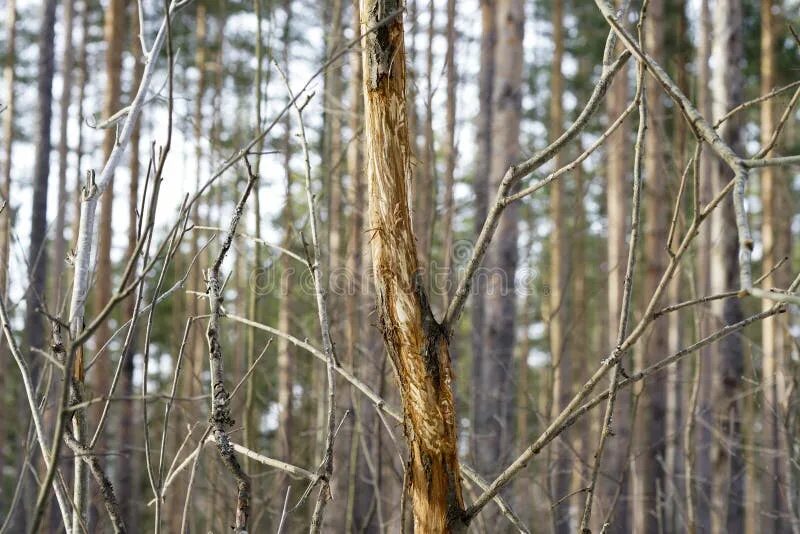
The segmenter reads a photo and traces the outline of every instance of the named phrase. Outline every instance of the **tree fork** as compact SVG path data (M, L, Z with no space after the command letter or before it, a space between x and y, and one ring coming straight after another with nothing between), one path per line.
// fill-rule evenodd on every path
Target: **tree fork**
M405 59L401 3L396 0L366 0L362 3L361 20L367 30L377 28L366 36L363 50L366 148L368 180L370 239L380 327L388 353L394 365L403 403L405 434L409 452L408 481L416 532L437 533L464 532L466 525L457 451L456 426L452 387L452 375L447 335L432 315L422 281L410 216L408 182L411 170L405 95Z

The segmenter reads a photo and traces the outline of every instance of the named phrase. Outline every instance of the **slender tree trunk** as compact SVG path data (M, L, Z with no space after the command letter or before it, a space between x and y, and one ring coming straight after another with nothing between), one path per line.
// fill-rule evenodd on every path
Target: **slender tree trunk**
M710 363L714 352L712 347L707 347L700 350L699 358L704 363L699 370L698 402L693 423L696 427L693 457L697 459L693 470L696 474L692 482L699 496L692 504L696 510L696 526L689 525L690 534L697 532L710 532L711 524L711 510L709 503L711 492L711 451L712 445L711 420L713 375L714 366ZM698 42L696 62L698 66L697 89L699 111L706 117L711 117L710 73L709 64L711 53L711 24L708 0L701 0L698 27ZM713 290L711 283L711 252L715 239L712 230L712 224L706 223L701 227L697 245L697 292L699 296L712 294ZM706 149L701 155L700 168L700 201L702 206L711 201L715 190L711 169L712 165L711 156ZM699 308L699 320L700 336L710 335L716 328L716 324L707 308Z
M610 351L615 348L622 301L625 270L627 258L627 206L630 195L628 184L630 158L626 133L627 122L612 134L607 142L606 179L606 207L608 222L608 237L606 245L608 276L607 305L608 337L607 346ZM630 532L628 501L628 477L621 476L628 468L628 443L631 438L631 392L626 388L618 392L615 408L614 435L609 437L606 466L609 473L622 484L622 488L603 477L598 480L598 505L604 514L594 514L593 531L601 529L599 519L607 515L603 507L612 503L618 490L620 494L613 514L610 518L610 533L621 534ZM620 74L613 81L607 97L607 115L610 122L623 112L627 104L628 92L627 77ZM615 3L619 9L626 4L625 0L619 0Z
M664 465L665 475L663 491L664 498L663 528L665 532L675 532L683 530L679 508L682 504L684 452L682 439L685 420L684 409L688 395L684 387L684 361L679 361L668 368L666 380L667 389L666 394L666 449ZM678 46L675 62L676 81L681 90L688 94L686 57L682 45L685 41L686 23L686 6L684 0L676 0L674 4L678 19L672 34ZM673 161L678 162L676 166L681 166L686 159L687 140L691 134L680 119L674 121L672 128ZM673 354L682 348L683 330L683 317L675 312L669 316L668 341L669 353ZM683 289L685 285L685 271L681 268L670 282L667 292L669 302L680 302L686 293ZM678 208L678 216L674 232L673 243L678 241L685 231L683 205ZM671 244L673 251L676 245Z
M456 0L447 0L447 26L446 30L447 48L445 60L447 72L446 134L446 164L444 182L444 214L442 225L444 236L442 240L444 276L441 281L445 284L439 288L438 277L434 281L434 287L442 294L442 309L446 309L449 302L450 295L454 290L453 284L455 280L452 273L453 261L453 236L455 167L457 155L457 149L455 140L458 79L455 55L457 37L455 29L456 7Z
M548 315L549 327L549 340L552 370L552 403L551 418L556 417L572 398L571 385L571 361L567 346L566 326L568 321L567 276L566 253L567 249L564 210L565 206L564 181L558 180L550 185L550 217L552 224L550 239ZM572 453L565 438L554 443L550 485L553 501L561 503L551 509L554 533L561 534L571 532L569 508L569 499L564 499L570 491ZM563 131L563 78L561 70L564 53L563 2L555 2L552 11L552 21L554 49L551 72L550 137L554 141ZM553 159L554 168L560 168L563 159L559 153Z
M0 215L0 298L6 304L10 242L10 230L12 226L12 210L10 193L11 187L12 150L14 138L15 97L14 87L16 52L16 0L8 0L6 10L7 30L5 58L3 65L3 93L1 105L5 107L2 113L2 138L3 146L0 158L0 202L5 205ZM4 373L0 378L0 387L4 393L0 398L5 404L10 402L13 395L10 391L11 382ZM4 472L7 460L20 456L14 447L0 453L0 473ZM4 436L14 436L14 427L6 420L0 426ZM4 341L0 345L0 361L6 361L7 349ZM15 517L22 521L25 514L21 507ZM0 482L0 490L6 491L4 477ZM12 527L16 527L20 523L12 523Z
M714 386L714 398L715 426L718 437L713 451L712 532L736 534L744 530L745 469L742 452L741 429L744 358L741 337L730 336L720 341L717 347L717 374ZM713 22L714 31L713 50L715 65L712 82L713 116L718 117L742 102L742 76L739 66L743 60L742 7L739 0L717 0L715 7ZM712 252L712 292L716 293L738 288L738 237L736 231L732 199L729 195L712 217L712 229L716 244ZM739 299L727 299L715 302L714 312L726 324L731 324L744 318ZM719 133L737 152L741 153L741 122L735 117L720 126ZM714 171L716 191L733 178L727 167L716 161Z
M573 293L569 334L574 340L570 352L573 358L572 366L576 371L571 374L571 390L575 391L582 385L580 369L591 368L593 362L590 358L592 344L592 326L588 316L592 301L592 295L587 289L587 258L590 258L589 247L590 240L587 234L587 220L584 202L587 191L587 176L580 164L575 170L574 221L572 228L571 263L571 273ZM591 421L585 420L577 423L573 438L570 442L574 444L574 451L563 451L570 455L570 491L580 495L588 475L588 468L593 451L590 439L585 438L591 435ZM582 57L579 61L579 73L588 77L591 72L592 64ZM570 508L571 516L578 517L582 511L575 508L581 504L581 498L572 498Z
M327 187L329 200L328 207L328 273L333 273L341 264L342 235L341 214L343 202L341 192L342 185L341 176L343 167L341 134L342 126L341 120L343 85L340 69L335 66L325 71L324 126L323 154L328 182ZM331 18L327 32L326 56L330 57L339 49L342 39L343 0L329 0L325 8ZM336 309L337 299L333 298L329 304L333 306L332 310Z
M647 77L646 84L649 123L645 139L644 175L646 184L644 197L646 216L644 241L645 277L643 294L648 296L653 294L666 267L667 257L665 249L670 213L670 204L665 175L665 133L663 97L662 89L654 79ZM633 531L638 532L657 532L661 521L659 494L663 490L665 479L663 465L665 458L666 391L663 380L655 379L646 382L643 387L639 408L641 416L635 432L637 455L634 474L636 505L633 509ZM668 318L662 318L655 321L645 342L637 352L637 368L642 368L659 360L668 350ZM650 54L659 61L664 56L664 0L656 0L650 3L645 24L645 45Z
M54 74L54 31L56 4L55 0L47 0L42 5L42 16L38 39L38 61L37 94L38 115L35 133L36 147L32 180L33 188L31 207L31 220L30 241L28 255L28 274L26 298L25 331L27 349L37 348L47 350L46 324L37 308L46 307L46 279L48 262L46 247L47 205L47 195L50 167L52 104L52 85ZM32 380L34 384L38 382L41 367L36 356L31 355L31 368ZM29 503L35 502L36 482L28 479L29 489L34 493L25 499Z
M110 0L105 12L104 29L104 36L107 48L105 56L106 80L103 108L103 116L107 118L118 112L120 107L122 68L122 56L126 32L125 0ZM111 258L111 245L114 232L113 217L114 177L112 176L100 200L101 208L98 224L96 291L94 297L94 310L101 310L111 300L114 274ZM113 364L111 356L107 354L97 360L93 375L92 388L101 395L107 394L113 371ZM80 461L75 461L74 496L79 513L86 513L88 503L87 478L85 464ZM117 135L117 128L111 127L104 131L103 147L104 161L108 159L115 146ZM108 319L100 324L94 336L95 348L102 346L111 335L110 320ZM83 413L78 413L74 422L76 439L82 442L86 426ZM87 362L79 362L80 370ZM112 417L111 428L115 426ZM95 516L90 516L93 524ZM72 522L76 522L75 513Z
M475 236L479 234L487 215L489 192L489 178L492 147L493 85L494 81L496 34L496 9L494 0L482 0L480 4L482 30L480 54L479 93L479 112L476 123L477 151L482 156L477 158L473 186L475 200L474 227ZM486 297L487 281L485 277L476 277L472 299L473 303L471 313L472 378L471 419L471 454L475 457L476 467L485 475L485 466L479 460L479 450L483 448L487 430L482 428L482 420L486 418L483 408L488 392L481 387L485 357L486 315Z
M365 123L370 241L377 297L378 317L386 348L395 368L403 402L405 431L409 455L407 470L407 491L411 494L415 531L428 533L459 532L467 529L462 520L463 502L457 450L456 423L447 335L432 315L420 274L409 208L408 176L411 168L405 99L405 61L402 18L399 14L384 26L367 36L363 50L364 72ZM362 22L368 29L400 8L402 3L395 0L367 0L362 7Z
M280 408L279 425L277 436L277 449L279 458L291 461L292 456L293 417L291 348L286 340L279 337L277 351L278 377L278 400ZM287 120L283 122L285 130L282 150L284 159L283 163L286 175L285 203L281 216L284 232L282 245L286 248L291 248L293 229L293 212L291 202L291 156L292 152L291 127L287 114ZM281 272L278 317L278 329L285 332L290 332L291 296L291 285L297 279L291 276L294 271L289 257L283 254L280 260ZM292 18L291 2L287 0L283 4L285 16L281 39L283 50L283 60L285 72L289 77L291 17Z
M72 37L73 27L74 0L65 0L63 4L64 10L64 36L62 58L62 89L59 106L60 118L60 134L58 147L59 171L57 197L57 210L53 250L54 277L55 281L53 302L58 310L62 301L62 275L64 270L66 251L66 243L64 234L66 227L66 211L71 206L67 196L66 183L68 166L67 159L69 150L68 139L69 106L71 101L73 73L74 50Z
M414 216L414 231L418 241L419 258L427 289L431 288L432 275L429 264L432 257L433 237L433 231L435 220L436 191L437 187L435 176L436 172L436 156L434 142L432 101L434 89L433 84L433 53L435 33L435 2L429 0L428 7L427 45L425 56L425 118L423 128L423 138L424 146L418 156L421 160L417 168L415 191L416 196Z
M36 130L36 149L32 179L33 187L31 218L30 245L28 255L28 280L29 286L26 296L26 312L25 329L28 348L48 349L45 345L47 338L45 323L37 308L44 307L46 300L46 277L48 261L46 247L47 205L47 192L50 167L52 104L52 85L54 74L54 29L56 4L55 0L47 0L42 7L43 14L38 39L39 50L37 84L37 103L39 112ZM34 366L33 373L38 379L38 366ZM31 360L37 362L38 357Z
M349 279L346 303L347 326L346 363L358 377L370 384L379 384L381 380L379 359L375 352L363 348L371 337L364 327L365 315L364 311L368 306L369 285L365 279L367 271L363 258L365 247L363 207L365 203L365 188L362 128L363 124L362 64L360 51L356 50L350 55L350 104L349 127L352 137L348 150L347 166L350 177L349 201L350 207L348 252L346 262ZM380 443L377 436L381 431L379 418L364 403L360 393L350 388L351 399L354 409L355 426L350 444L348 483L348 502L352 518L349 522L351 530L369 532L378 530L385 522L382 508L380 486ZM352 0L352 20L353 38L358 37L361 32L359 0Z
M262 0L253 0L254 13L257 20L256 40L255 44L256 70L254 95L256 119L256 131L261 131L263 127L263 65L264 61L263 40L263 23ZM252 450L257 450L256 439L258 432L257 424L255 418L255 394L257 378L255 374L247 381L245 394L244 417L245 421L243 438L245 446ZM247 315L251 320L260 322L259 304L260 290L257 284L248 283L247 299L248 303ZM261 179L254 184L253 199L253 221L254 227L253 234L257 239L261 239L261 205L260 201ZM250 328L246 334L246 355L248 370L254 363L258 349L256 348L257 330ZM253 271L256 282L261 278L262 268L261 244L256 244L253 248ZM257 154L255 159L254 172L258 176L260 172L261 155L264 145L263 140L256 145ZM246 472L251 473L251 464L250 459L244 459L244 468ZM257 484L256 479L252 482Z
M136 421L136 401L127 400L122 403L122 414L119 420L118 442L121 453L117 490L117 494L126 527L133 533L139 530L140 509L137 505L139 498L140 466L138 452L134 445L138 436L137 430L139 427ZM139 181L141 173L140 147L141 143L141 115L137 121L131 134L130 179L128 195L128 240L125 259L130 258L135 254L138 237L137 233L139 204ZM134 331L130 346L121 356L123 360L120 385L121 395L130 399L134 394L134 357L137 345L137 337ZM133 38L131 46L134 59L133 87L139 86L144 71L144 59L141 55L141 49L138 39ZM135 297L126 299L124 315L126 320L133 318L135 310ZM132 23L133 28L139 28L138 10L134 5Z
M8 270L10 243L9 239L12 222L12 214L10 193L12 161L12 149L14 138L15 96L14 90L16 49L16 0L8 0L6 9L7 25L6 56L3 68L3 79L4 89L3 105L7 108L3 112L2 138L4 143L0 173L0 179L2 183L0 191L5 207L0 216L0 295L5 301L8 284Z
M492 477L497 475L508 459L513 441L513 391L512 370L515 333L515 291L514 280L517 264L518 213L516 203L506 208L493 241L489 247L485 264L489 275L486 303L487 317L487 329L482 367L481 380L474 387L486 390L484 402L475 409L478 413L476 430L480 435L480 441L476 450L479 469ZM524 16L523 3L518 0L504 0L496 2L497 38L495 53L495 76L491 134L493 143L490 171L490 190L497 190L505 170L519 158L519 129L521 110L522 45L524 30Z
M764 437L762 444L767 459L764 469L761 510L764 518L763 529L770 532L782 532L784 528L784 518L788 512L781 494L792 489L786 487L786 474L783 467L787 452L782 445L782 416L781 409L782 387L781 378L785 368L783 349L783 333L778 318L772 317L762 321L762 373ZM777 177L779 170L772 167L766 167L760 171L763 218L762 226L763 260L763 272L768 272L784 257L790 253L781 236L789 226L788 212L780 208L785 206L784 198L792 192L780 183L787 180L786 176ZM761 93L765 94L775 88L776 78L775 25L773 10L776 6L774 0L761 0L761 36L760 47ZM775 127L775 100L769 99L761 104L760 128L762 145L766 146L769 142ZM764 287L785 287L779 271L765 278ZM763 305L766 310L770 306L765 300Z

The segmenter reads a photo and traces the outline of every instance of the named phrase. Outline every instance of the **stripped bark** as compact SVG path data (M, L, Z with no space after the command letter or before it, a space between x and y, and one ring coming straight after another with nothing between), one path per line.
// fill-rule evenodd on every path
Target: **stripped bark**
M432 315L419 270L415 240L410 217L408 181L411 170L411 160L406 111L405 60L402 17L396 16L385 25L367 36L363 49L366 148L371 244L379 321L386 348L394 365L403 402L405 431L409 454L407 477L416 531L429 533L465 531L457 446L451 370L447 335ZM394 0L367 0L362 6L362 23L368 28L400 9L401 3Z

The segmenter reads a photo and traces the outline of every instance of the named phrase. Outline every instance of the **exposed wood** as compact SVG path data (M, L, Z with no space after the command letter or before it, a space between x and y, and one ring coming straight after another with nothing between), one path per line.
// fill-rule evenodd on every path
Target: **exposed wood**
M403 403L405 435L409 453L407 476L416 532L459 532L467 529L462 517L464 507L460 479L451 370L447 336L432 315L423 283L419 276L416 246L409 208L408 177L411 171L411 158L406 115L405 58L400 3L393 0L368 0L362 4L362 29L370 28L389 15L395 15L390 21L366 37L363 53L365 114L365 154L367 169L370 241L380 326L386 349L394 365Z

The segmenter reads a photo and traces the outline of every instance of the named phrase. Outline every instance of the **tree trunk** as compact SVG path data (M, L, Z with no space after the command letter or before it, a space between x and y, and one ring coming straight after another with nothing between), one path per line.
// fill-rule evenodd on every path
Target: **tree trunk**
M72 38L73 26L74 0L65 0L63 4L64 8L64 37L62 57L62 90L60 98L60 133L58 149L59 167L59 172L57 198L57 210L53 250L54 254L53 258L54 271L53 276L55 280L54 291L55 298L53 302L59 310L61 301L62 275L64 270L66 250L66 243L64 234L66 227L66 211L70 206L66 191L67 163L67 158L69 150L68 143L69 106L71 101L73 73L73 42Z
M693 446L697 465L693 467L696 474L695 481L691 481L700 496L692 504L696 510L696 525L689 525L688 532L710 532L711 524L711 510L709 503L711 492L711 458L712 436L710 424L712 401L713 366L710 361L714 352L713 346L701 349L698 357L703 363L700 368L699 379L698 404L692 424L696 427L696 440ZM703 117L711 117L710 76L709 62L711 53L711 24L708 0L701 0L698 27L698 45L696 62L698 66L697 83L698 107ZM701 226L697 246L697 296L710 295L713 291L711 283L711 252L713 245L712 224L709 222ZM712 165L711 156L706 149L701 155L700 168L700 201L702 206L711 201L715 190L711 171ZM700 337L709 335L717 328L707 307L698 309Z
M566 326L568 321L567 276L566 253L567 249L564 210L564 182L558 179L550 187L550 216L552 227L550 238L548 316L552 374L552 403L551 418L555 418L568 404L572 398L571 383L571 361L567 346ZM566 534L571 531L569 508L570 500L564 498L570 491L572 452L565 438L554 443L551 455L555 455L551 469L551 499L559 504L552 508L553 529L556 534ZM563 132L563 77L561 71L564 49L563 3L555 1L552 12L552 19L554 50L551 73L550 126L550 137L553 141ZM553 159L554 168L560 168L563 159L560 152Z
M479 89L479 112L476 123L477 152L483 156L477 158L473 186L475 210L474 215L474 234L478 236L487 216L489 192L489 178L492 147L493 85L494 81L496 34L496 10L494 0L482 0L480 4L482 29L480 56ZM487 286L485 277L476 277L472 298L471 323L472 372L471 425L471 452L476 461L476 467L485 474L484 467L478 459L485 437L481 421L485 416L482 408L486 401L488 392L482 387L478 387L482 382L482 371L485 359L486 313L486 290Z
M453 243L454 195L455 167L457 155L457 149L455 141L457 92L458 86L457 68L455 62L456 34L455 27L456 9L455 0L447 0L447 27L446 31L447 47L445 62L447 71L446 136L446 164L444 182L444 217L442 223L443 232L442 249L444 272L444 287L438 287L438 281L434 279L435 286L442 296L442 309L446 310L449 303L450 295L454 290L454 279L452 271L453 263Z
M16 50L15 52L16 32L16 0L8 0L7 9L7 24L6 59L3 66L4 98L4 104L7 108L3 112L2 138L4 142L0 175L2 182L0 193L2 200L6 205L0 216L0 298L5 299L8 283L8 270L10 243L9 239L12 222L12 214L10 192L12 160L12 149L14 138L15 99L14 88Z
M713 395L714 423L718 437L713 449L712 532L736 534L744 530L745 469L742 452L741 428L744 358L741 337L729 335L717 344L716 374ZM713 20L714 33L713 51L715 61L712 82L713 116L719 117L742 102L742 88L743 80L739 66L743 58L742 9L740 0L717 0ZM718 293L739 288L738 243L732 199L729 194L712 218L712 232L717 244L712 250L712 293ZM744 317L739 299L727 299L714 302L713 311L726 325L739 321ZM718 131L723 138L737 153L741 153L741 122L736 116L724 123ZM715 190L720 190L733 176L729 169L719 161L714 164Z
M513 422L513 354L515 334L515 292L514 279L517 263L518 211L516 202L506 208L488 251L485 264L489 276L486 302L487 328L482 367L481 380L474 387L486 390L484 402L475 409L478 413L476 431L480 436L477 452L478 466L483 473L493 478L505 464L512 450ZM521 112L521 81L523 54L524 10L520 0L505 0L496 2L497 40L495 51L495 69L491 134L493 143L490 170L490 191L496 191L506 169L519 158L519 128Z
M254 88L256 131L263 131L263 85L263 65L264 61L262 0L253 0L253 7L257 22L255 49L256 68ZM243 437L245 446L252 450L258 450L257 442L258 430L255 418L256 386L256 372L245 386L244 423ZM253 199L253 234L257 239L261 239L262 214L260 199L261 179L254 184ZM259 305L261 290L248 283L247 302L247 315L252 321L261 322L261 317ZM259 351L256 346L258 336L256 329L250 328L246 334L246 346L245 351L248 370L255 362L256 356ZM253 251L252 273L258 281L262 272L261 244L254 244ZM264 145L263 139L255 147L258 153L255 158L254 173L258 176L260 172L261 155ZM251 460L247 457L244 461L245 472L251 473ZM254 485L259 482L253 480Z
M771 317L762 321L762 370L764 437L762 444L767 458L763 479L764 483L761 506L764 530L770 532L781 532L784 528L783 518L789 513L781 494L792 489L786 487L786 474L782 468L787 452L782 445L782 417L780 401L783 388L781 378L785 368L785 357L783 349L783 335L779 317ZM791 198L791 191L784 185L788 178L784 176L776 176L780 171L772 166L760 170L763 217L762 228L763 258L762 269L765 274L773 269L777 262L790 254L786 241L780 237L789 231L790 212L786 208L786 198ZM760 47L761 93L765 94L774 89L776 81L775 24L773 12L776 2L772 0L761 0L761 36ZM769 142L775 127L775 100L767 99L761 105L760 129L762 146L766 146ZM786 270L780 270L764 279L764 287L786 287L785 276L780 275ZM763 308L768 309L771 303L764 301Z
M119 464L117 494L126 527L133 533L139 530L140 509L138 505L139 499L140 466L137 448L133 446L138 436L138 430L136 409L137 403L133 400L127 400L122 403L122 414L119 420L118 442L121 453ZM141 170L140 148L141 140L141 117L140 115L131 134L130 177L128 200L128 240L125 259L130 258L135 254L138 237L137 233L139 202L139 181ZM136 353L137 337L134 331L130 346L121 356L123 360L120 385L121 395L127 398L132 398L134 394L134 357ZM144 71L144 59L141 55L141 49L138 39L133 38L131 46L131 51L135 61L132 86L138 87ZM124 316L126 320L132 319L135 311L135 297L131 296L125 302ZM133 8L133 27L139 27L138 9Z
M432 101L434 92L433 81L433 43L435 35L435 2L429 1L428 7L427 46L425 56L425 118L423 128L423 138L424 146L420 153L414 154L421 160L417 167L419 171L416 175L414 213L414 230L418 244L418 256L426 289L430 290L433 278L429 266L432 257L433 237L437 186L435 178L436 172L436 156L434 142Z
M608 279L607 301L608 341L607 350L613 350L617 342L618 327L621 310L627 255L626 237L628 233L627 222L627 207L629 195L628 178L630 159L626 132L628 120L612 134L607 142L606 181L606 207L608 222L608 238L606 244ZM603 514L593 514L592 531L599 531L602 526L597 520L608 515L602 507L611 505L618 490L620 495L610 519L610 533L619 534L630 532L630 516L628 508L628 477L622 476L628 468L629 459L627 455L629 442L631 438L631 392L626 388L618 392L615 408L614 435L608 437L609 445L606 449L608 471L623 485L620 489L617 484L602 477L598 479L598 505ZM620 73L613 81L607 97L607 120L612 121L623 112L627 104L628 92L627 77ZM625 0L619 0L615 3L619 9L626 4Z
M31 206L31 220L30 241L28 255L28 286L26 296L25 333L28 351L34 348L47 350L46 342L48 337L45 332L46 324L37 308L45 308L46 292L47 257L46 249L47 207L47 194L50 165L52 105L52 85L54 74L54 31L56 4L55 0L46 0L42 6L42 18L38 38L39 55L38 60L37 93L38 117L35 133L36 147L32 180L33 186ZM34 384L38 382L41 367L39 358L31 354L31 377ZM27 487L34 493L26 498L27 503L35 503L36 482L30 478Z
M292 427L292 368L290 347L286 339L281 338L277 340L278 388L278 400L280 408L279 425L277 433L277 446L278 458L290 461L292 457L291 438L293 434ZM293 235L293 214L291 202L291 153L292 149L291 138L291 126L288 113L284 122L283 161L286 176L285 205L282 211L281 218L284 229L282 247L290 248ZM291 293L292 276L293 270L290 258L284 254L280 257L280 285L278 319L278 329L284 332L290 331ZM291 2L287 0L283 4L285 16L281 39L283 46L283 60L285 72L289 77L291 17L292 18Z
M110 0L105 12L104 29L104 36L107 47L105 57L106 65L106 81L103 108L103 115L106 119L118 112L120 107L122 68L122 56L126 32L125 0ZM97 260L96 273L96 292L94 296L94 310L102 310L112 297L112 283L114 272L111 260L111 248L114 231L113 219L114 177L112 176L100 200L101 209L98 224ZM98 359L93 373L92 388L99 395L107 395L113 372L113 362L109 353ZM87 506L82 500L89 502L84 462L75 461L75 499L79 513L85 513ZM99 325L94 335L95 348L102 346L111 336L111 316ZM103 149L104 161L108 160L117 140L117 128L111 127L104 130ZM84 414L78 413L75 421L75 437L80 441L84 440L85 422L80 421ZM111 429L115 426L114 418L110 417ZM94 411L99 416L101 404ZM86 362L78 362L81 370ZM77 487L79 481L83 484L83 488ZM96 517L90 516L93 523Z
M660 85L651 77L646 77L646 86L649 122L645 139L644 172L645 187L644 192L645 214L644 255L645 278L643 295L649 296L654 293L667 264L667 255L665 250L670 213L670 203L665 176L665 129L663 95ZM636 495L636 505L633 509L633 531L638 532L657 532L660 521L660 507L659 496L664 487L665 433L666 416L665 409L666 396L664 380L656 379L647 381L642 390L639 407L641 416L635 432L637 452L634 475L634 484ZM657 362L668 350L668 318L664 317L655 321L645 342L636 353L638 369ZM649 5L645 26L645 47L657 61L664 57L664 0L655 0Z
M14 87L16 52L15 48L16 34L16 0L8 0L6 12L7 28L5 59L3 66L3 105L5 109L2 113L2 136L3 148L0 157L0 203L4 203L4 208L0 214L0 298L6 303L8 283L8 272L10 245L10 230L12 226L12 211L10 194L11 186L12 150L14 135L15 102ZM5 373L0 378L0 387L4 393L0 398L7 406L13 397L10 386L11 382ZM4 472L6 462L19 456L16 448L0 452L0 472ZM14 436L16 431L7 419L0 426L0 430L7 436ZM7 349L5 343L0 343L0 361L6 361ZM20 509L14 517L22 522L25 515L24 509ZM14 522L10 526L24 529L24 524ZM5 491L4 479L0 489Z
M405 62L402 19L399 10L401 3L395 0L366 0L362 7L362 29L371 28L388 15L398 12L392 20L367 36L363 50L364 73L365 123L370 241L377 297L378 317L386 348L395 368L402 398L406 439L409 455L407 470L407 489L411 495L415 531L431 533L464 531L463 502L457 450L457 441L451 370L447 335L432 315L420 275L409 207L408 178L411 168L405 97Z

